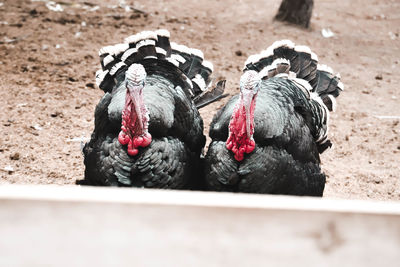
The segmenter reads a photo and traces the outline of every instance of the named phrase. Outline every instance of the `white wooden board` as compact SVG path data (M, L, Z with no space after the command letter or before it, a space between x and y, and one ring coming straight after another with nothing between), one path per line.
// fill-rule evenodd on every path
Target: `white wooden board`
M388 202L356 201L259 195L180 191L54 186L7 186L0 186L0 266L400 266L400 203Z

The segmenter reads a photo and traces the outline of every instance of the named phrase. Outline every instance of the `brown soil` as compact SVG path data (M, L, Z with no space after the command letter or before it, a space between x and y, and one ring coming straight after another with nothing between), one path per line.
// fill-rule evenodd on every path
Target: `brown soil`
M50 11L46 6L46 1L0 1L0 95L2 102L0 106L0 183L37 184L74 184L75 180L83 178L83 162L79 139L89 137L93 127L93 110L103 93L94 84L94 73L99 67L97 52L100 47L120 42L127 36L142 30L165 28L171 32L171 39L203 51L206 58L212 61L215 67L214 78L227 78L227 91L231 94L238 93L238 81L244 61L250 55L258 52L277 40L290 39L296 43L310 46L319 56L320 62L330 66L341 74L345 89L338 101L338 111L331 116L330 136L335 146L322 155L323 167L328 176L325 195L329 197L389 200L400 200L400 133L399 114L400 94L398 89L400 73L400 2L396 0L315 1L310 31L272 21L281 0L263 1L259 0L189 1L166 0L160 1L126 1L135 8L127 11L118 6L119 1L62 1L63 12ZM223 105L226 100L203 109L201 113L207 126L217 109ZM330 28L336 35L331 38L324 38L321 34L322 28Z

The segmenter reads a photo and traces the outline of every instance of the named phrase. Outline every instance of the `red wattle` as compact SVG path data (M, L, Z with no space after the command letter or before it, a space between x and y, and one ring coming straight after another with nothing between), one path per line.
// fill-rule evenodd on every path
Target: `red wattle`
M231 135L228 139L226 143L226 148L234 153L234 156L237 161L242 161L244 158L244 154L246 153L248 154L255 150L255 141L252 139L243 138L242 137L241 142L234 142L235 138L235 135Z
M118 136L118 139L121 144L121 145L125 145L129 143L130 140L128 135L127 135L122 131L121 130Z
M135 148L130 148L132 149L127 149L127 151L128 155L133 156L137 155L139 151L139 150Z
M147 132L148 130L148 116L144 116L140 118L137 117L142 115L136 114L137 110L141 110L142 114L146 114L147 110L144 105L143 100L140 94L138 98L134 100L127 89L126 96L125 108L122 112L122 120L121 131L118 136L119 142L123 145L127 145L127 151L130 156L134 156L138 154L139 150L137 149L140 147L146 147L151 143L152 139L151 135ZM134 106L138 104L138 107Z
M138 136L133 137L133 147L137 148L140 147L146 147L151 143L152 139L152 137L150 133L145 133L144 135Z
M146 147L147 146L151 143L152 139L152 137L150 133L146 133L143 137L143 141L141 145L142 147Z
M250 112L246 112L246 107L244 106L243 99L239 100L232 115L229 125L229 136L226 142L226 148L234 153L234 158L238 161L242 161L246 152L248 154L254 151L255 147L255 142L252 137L254 132L254 118L255 100L255 96L254 96L249 108L250 108ZM247 120L249 120L250 124L248 130L246 123L248 123ZM250 117L246 120L246 116Z
M136 137L133 137L133 144L135 148L139 147L141 144L143 140L144 139L140 136Z
M242 154L235 154L235 156L234 156L237 161L242 161L244 159L244 155Z
M233 146L232 151L234 154L240 154L238 152L238 148L235 146Z
M237 161L241 161L244 159L244 155L245 153L249 154L250 153L255 149L255 142L252 140L251 140L245 144L242 145L238 148L237 146L233 145L232 149L230 149L234 154L234 156Z
M250 140L247 145L246 148L245 152L247 153L251 153L255 148L255 142L254 140Z
M134 148L134 143L131 139L128 144L127 151L127 152L130 156L134 156L137 155L139 151L138 150L135 146Z

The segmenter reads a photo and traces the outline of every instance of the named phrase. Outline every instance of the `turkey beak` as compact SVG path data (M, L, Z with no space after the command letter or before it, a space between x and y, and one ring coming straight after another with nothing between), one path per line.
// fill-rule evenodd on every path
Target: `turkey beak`
M243 90L243 104L245 109L246 119L246 130L247 136L249 139L251 138L250 127L251 120L250 115L251 101L252 103L253 97L254 95L252 91L248 90Z

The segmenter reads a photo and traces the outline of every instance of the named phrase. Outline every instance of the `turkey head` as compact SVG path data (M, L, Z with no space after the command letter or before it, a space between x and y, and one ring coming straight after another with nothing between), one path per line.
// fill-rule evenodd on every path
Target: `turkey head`
M255 142L253 138L254 128L254 113L256 102L256 98L259 88L261 80L258 73L252 70L248 70L240 77L240 97L234 109L229 125L229 135L226 144L227 149L232 151L236 160L241 162L244 158L244 153L251 153L255 147Z
M125 80L126 92L125 105L122 114L122 123L121 130L118 137L119 142L123 145L127 145L127 151L129 155L133 156L137 155L139 151L138 148L148 146L151 142L152 138L148 130L148 126L149 116L148 111L144 103L143 94L143 90L145 86L146 72L144 68L141 64L132 64L126 72Z

